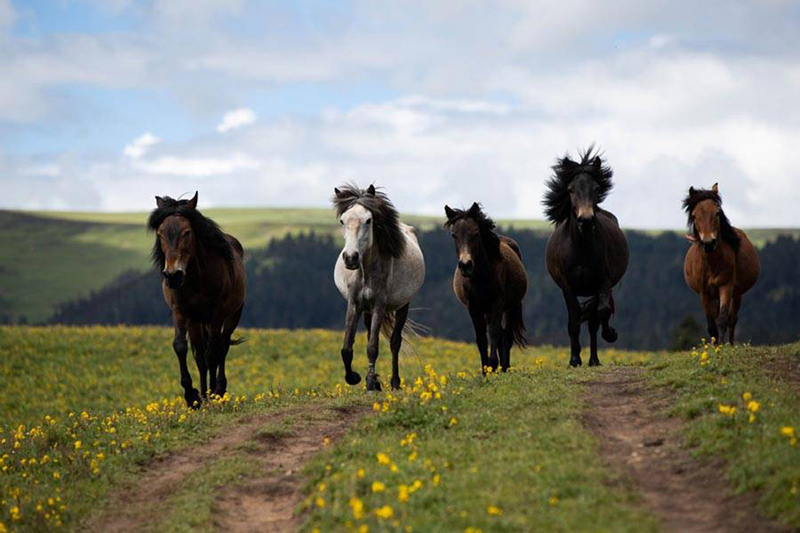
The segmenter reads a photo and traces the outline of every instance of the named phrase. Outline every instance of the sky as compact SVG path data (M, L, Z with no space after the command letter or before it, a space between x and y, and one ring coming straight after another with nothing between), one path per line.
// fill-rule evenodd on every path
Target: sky
M494 218L542 218L541 198L555 158L597 145L615 172L615 188L605 204L629 228L676 228L686 223L680 204L688 186L707 187L718 181L728 217L739 227L800 226L800 171L794 158L800 143L800 2L789 0L739 1L562 0L557 2L453 0L398 1L94 0L0 0L0 209L142 211L154 208L154 195L179 196L199 191L200 207L327 207L335 185L346 182L383 187L401 212L443 215L443 206L464 207L478 200Z

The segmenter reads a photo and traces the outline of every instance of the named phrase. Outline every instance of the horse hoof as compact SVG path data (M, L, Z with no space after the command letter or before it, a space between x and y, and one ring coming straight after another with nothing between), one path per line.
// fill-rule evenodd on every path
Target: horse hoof
M582 366L582 362L580 358L576 358L578 359L570 359L569 365L574 368Z
M356 385L361 382L361 375L356 372L352 371L348 373L346 373L345 378L346 382L351 386Z
M597 366L601 366L601 364L598 359L593 359L595 360L590 359L589 364L590 367Z
M397 378L393 377L391 380L391 388L394 390L399 390L401 387L401 381L399 377Z
M377 376L373 375L367 375L367 391L375 391L379 392L383 390L380 382Z
M614 343L618 339L618 335L617 331L613 328L609 327L609 329L602 332L602 336L605 341L609 343Z
M185 394L185 399L187 403L187 407L194 409L199 409L202 403L202 399L197 389L192 389L192 391Z

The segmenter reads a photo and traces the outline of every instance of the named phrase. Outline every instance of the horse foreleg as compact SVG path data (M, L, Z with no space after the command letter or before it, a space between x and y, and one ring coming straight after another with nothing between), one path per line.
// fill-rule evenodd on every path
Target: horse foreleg
M369 340L371 332L371 330L372 316L370 312L365 312L364 315L364 323L367 334Z
M487 324L483 313L475 309L470 308L469 311L475 332L476 343L478 348L481 361L481 368L483 373L485 374L485 368L489 365L488 356Z
M380 391L382 388L376 372L376 364L379 353L380 329L385 317L385 310L382 306L376 305L373 309L371 327L367 349L367 353L369 364L366 381L368 391Z
M227 382L225 368L226 358L230 348L233 333L238 325L243 311L243 304L237 311L229 316L224 320L220 338L217 356L218 366L218 373L215 393L220 396L224 396L227 390Z
M568 312L568 331L571 343L571 349L570 366L575 367L582 365L580 354L581 349L580 340L581 307L576 296L568 289L563 289L563 293Z
M400 389L401 382L399 374L399 353L402 342L402 334L408 315L409 305L407 304L395 312L395 322L390 342L390 346L392 355L392 372L391 385L392 389Z
M703 292L701 295L701 301L707 321L707 329L712 342L717 342L719 339L719 332L717 326L717 317L718 319L720 309L717 297L707 292Z
M353 346L358 326L360 311L354 303L349 301L347 307L344 339L341 354L345 370L345 379L348 384L355 385L361 381L361 376L352 370L353 350Z
M595 312L590 314L588 321L588 326L590 337L590 355L589 366L600 366L599 359L597 353L597 333L600 326L599 312Z
M499 357L501 354L504 344L502 324L502 313L494 313L490 316L489 327L490 353L489 360L489 365L493 372L497 370L499 363Z
M733 283L719 288L719 299L720 311L717 320L717 327L719 334L717 338L717 343L721 344L725 342L725 338L729 324L733 302Z
M184 396L188 406L194 408L198 408L201 402L199 392L193 388L192 379L188 369L187 362L188 344L186 340L186 336L187 330L184 324L176 317L175 334L173 342L173 347L178 359L181 378L181 384L185 392Z
M195 360L199 375L200 387L200 394L204 399L207 395L208 391L207 384L207 369L205 357L205 352L207 348L207 343L204 334L202 325L192 324L189 328L189 335Z

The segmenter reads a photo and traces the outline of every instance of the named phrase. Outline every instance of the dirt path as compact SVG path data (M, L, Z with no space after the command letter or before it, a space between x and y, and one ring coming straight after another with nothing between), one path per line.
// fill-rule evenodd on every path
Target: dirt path
M302 496L303 480L299 472L304 463L323 446L323 438L327 437L332 441L342 436L356 419L368 412L365 408L348 408L323 411L297 421L287 436L260 439L262 451L256 452L262 470L258 475L243 484L226 487L217 499L212 513L217 530L227 532L286 532L296 530L299 518L294 511Z
M313 453L324 447L323 440L326 436L332 441L344 434L368 409L357 407L339 408L316 404L247 417L228 427L206 443L166 456L150 464L134 485L126 487L113 496L107 511L91 520L86 526L87 531L118 532L142 531L153 527L153 518L162 515L161 510L182 481L209 461L216 460L241 450L243 444L250 444L249 449L264 467L263 475L243 486L226 487L221 493L213 515L220 531L293 531L296 518L292 514L299 500L302 483L298 470ZM291 419L292 424L284 435L277 437L262 434L264 426Z
M641 368L616 368L599 375L598 379L589 383L588 410L585 420L586 427L600 439L603 457L614 470L632 479L645 504L661 521L665 531L684 532L768 532L784 530L761 517L756 510L756 495L733 496L724 475L723 465L694 460L688 451L681 448L681 421L675 418L667 418L663 414L669 403L669 398L646 387Z

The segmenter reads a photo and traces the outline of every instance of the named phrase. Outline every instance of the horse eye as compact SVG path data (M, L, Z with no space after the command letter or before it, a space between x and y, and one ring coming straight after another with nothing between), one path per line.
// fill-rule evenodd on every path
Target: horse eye
M343 219L340 219L340 223L343 227L344 223Z
M372 223L372 219L367 219L366 222L367 226L368 225Z

